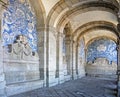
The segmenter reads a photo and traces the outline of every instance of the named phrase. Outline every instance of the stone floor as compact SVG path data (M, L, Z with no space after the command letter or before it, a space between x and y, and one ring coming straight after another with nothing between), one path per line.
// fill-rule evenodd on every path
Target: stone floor
M117 94L116 90L117 86L116 85L116 79L105 78L85 77L80 79L79 79L66 82L60 85L55 86L50 88L44 88L35 90L21 94L12 96L10 97L116 97L116 92Z

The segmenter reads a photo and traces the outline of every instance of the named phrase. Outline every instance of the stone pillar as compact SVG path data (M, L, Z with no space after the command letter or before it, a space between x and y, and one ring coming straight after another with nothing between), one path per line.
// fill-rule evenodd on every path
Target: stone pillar
M85 76L85 58L84 54L85 56L84 43L82 46L81 43L82 45L81 40L78 44L77 51L77 58L78 72L78 78L80 78L84 76ZM82 55L80 54L83 53Z
M57 34L56 45L56 72L55 77L58 78L59 78L59 61L60 55L59 57L60 46L59 48L60 42L59 43L60 40L59 33Z
M116 97L119 97L120 95L120 40L119 38L118 49L117 47L118 53L118 65L117 70L118 82L118 96Z
M85 53L85 66L84 64L85 68L85 74L86 76L86 71L87 59L87 48L84 49Z
M58 66L59 78L59 83L63 83L65 81L64 78L64 74L63 70L64 72L63 59L63 51L62 53L63 49L63 34L59 32L58 37L59 40L57 46L58 46L57 49L59 48L58 52L57 53L58 56L56 57L58 58L57 62Z
M47 71L46 75L47 87L53 86L57 84L58 84L58 81L59 73L57 78L56 73L56 72L60 73L58 71L59 67L57 66L60 64L57 64L57 59L58 55L57 57L57 51L60 51L58 50L57 49L57 37L58 33L54 27L49 27L47 31L47 37L46 35L47 39L47 42L46 47L47 45L46 50L47 48L46 53L47 54L46 57L47 57L46 62L46 73Z
M39 68L40 72L40 80L44 80L44 84L46 87L46 32L45 28L41 27L39 28L37 28L38 44L38 54L40 59L39 64L40 62L40 70Z
M67 73L68 75L72 75L72 44L71 37L70 36L66 36L65 40L66 48L66 54L67 68Z
M0 46L0 97L6 97L6 90L5 92L6 85L5 87L6 84L4 72L3 59L3 50L1 45ZM1 40L0 43L1 44Z
M72 72L73 79L77 79L78 70L77 61L77 47L75 42L73 40L72 45L72 70L73 74Z
M79 53L78 48L79 50L79 44L77 42L76 49L76 74L78 77L78 71L79 59Z
M120 97L120 33L119 35L118 38L119 36L118 41L118 48L117 46L118 54L118 58L117 71L118 83L118 88L117 97ZM117 25L117 29L119 33L120 31L120 10L119 8L118 17L118 21L119 23Z

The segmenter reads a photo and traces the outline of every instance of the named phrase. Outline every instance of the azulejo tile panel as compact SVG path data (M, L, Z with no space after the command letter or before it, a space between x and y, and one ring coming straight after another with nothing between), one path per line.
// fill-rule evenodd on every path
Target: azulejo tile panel
M37 49L37 43L36 28L36 18L33 11L32 10L30 6L28 1L26 0L9 0L9 4L8 9L5 10L3 14L2 26L3 28L2 27L2 32L3 46L7 46L9 44L13 44L15 39L17 35L23 35L28 38L27 39L27 40L29 44L33 51L36 51Z
M97 58L105 58L109 60L109 63L114 62L118 63L117 62L117 52L116 48L117 46L115 42L114 41L103 38L102 38L98 40L96 40L90 44L89 43L87 54L87 61L90 62L88 61L93 61Z

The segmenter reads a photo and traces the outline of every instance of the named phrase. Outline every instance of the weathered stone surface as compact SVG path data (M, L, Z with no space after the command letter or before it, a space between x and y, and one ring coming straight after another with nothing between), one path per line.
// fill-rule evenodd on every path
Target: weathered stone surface
M3 55L4 59L3 63L4 65L4 70L6 82L7 86L6 84L6 90L7 95L11 95L23 92L32 90L38 88L42 87L44 86L43 81L40 80L39 62L39 58L37 54L37 52L35 52L33 53L30 47L28 46L30 45L24 44L24 41L20 42L18 39L17 42L18 43L12 44L11 49L10 53L6 50L10 48L5 47L4 50L4 57ZM5 84L1 84L4 85L5 85Z
M1 85L0 90L2 87L6 87L6 93L9 95L15 94L45 86L51 86L68 81L72 79L76 79L85 76L85 62L87 58L85 50L87 48L88 42L92 42L94 39L105 36L106 37L116 41L116 44L118 39L117 34L112 32L116 30L117 19L116 12L117 5L113 3L117 0L50 0L52 1L46 0L39 0L34 3L34 0L9 0L9 5L7 5L8 10L5 11L5 14L1 15L2 16L1 21L2 26L1 27L1 35L4 47L3 52L0 45L0 56L5 58L0 58L0 81ZM116 70L111 69L105 66L94 66L88 70L89 74L102 74L100 73L107 74L115 74L115 72L111 73L111 72ZM62 97L66 96L73 97L73 95L79 96L85 96L80 93L82 92L70 93L75 90L69 91L60 89L54 96L58 97L57 93ZM63 56L62 48L64 47L63 43L64 41L63 37L66 37L66 52ZM105 51L105 47L100 44L97 51ZM33 47L35 46L38 52L33 52L30 46ZM33 41L36 37L36 33L32 32L33 30L37 32L37 36L38 40ZM55 90L49 90L47 96L52 96L51 91ZM17 38L16 35L20 35L20 39ZM35 97L34 93L30 96ZM71 87L75 89L74 84ZM79 91L83 89L78 88ZM24 7L20 6L24 4ZM5 79L3 73L5 73ZM87 89L88 83L87 86L84 85ZM84 95L87 97L90 95ZM81 95L76 95L76 93L79 94ZM6 80L6 85L4 84ZM105 95L100 95L101 97ZM39 5L37 2L39 1ZM29 11L26 9L30 9ZM44 97L43 95L40 97ZM17 5L13 4L19 4Z
M114 74L115 75L117 71L117 64L113 62L111 63L113 64L109 64L108 60L105 58L98 58L93 62L95 63L88 63L86 66L86 73L89 75L110 75Z
M105 78L97 78L91 77L93 78L88 77L84 77L84 78L79 79L66 82L63 84L59 85L49 88L44 88L35 90L21 94L12 96L9 97L116 97L116 87L117 89L116 83L116 79L112 78L113 79Z
M13 84L7 86L6 88L7 96L8 96L20 93L33 90L39 88L44 87L44 82L39 80L35 80L37 81L32 81L28 82L28 81L23 83Z
M1 74L0 75L0 82L4 81L5 77L3 73Z
M0 89L0 95L5 95L4 94L4 86L3 89ZM0 96L0 97L1 97L2 96Z
M1 83L0 81L0 89L3 89L4 88L6 83L4 82L6 81L2 81Z

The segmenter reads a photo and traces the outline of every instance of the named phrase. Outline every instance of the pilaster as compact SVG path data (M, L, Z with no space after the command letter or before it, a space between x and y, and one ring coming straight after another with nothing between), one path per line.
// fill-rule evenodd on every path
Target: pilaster
M44 84L46 87L46 28L42 27L38 27L40 28L37 28L37 32L38 44L37 43L38 47L38 55L40 59L39 61L40 65L39 63L40 67L39 65L40 69L39 67L40 73L40 80L44 80Z
M47 87L53 86L57 84L58 84L58 80L59 72L58 71L59 67L56 65L59 65L57 61L58 61L57 58L58 57L57 52L60 50L58 49L57 48L58 38L57 40L58 35L57 37L58 33L57 30L53 27L48 27L47 30L46 36L47 34L46 38L47 42L46 40L46 52L47 50L46 55L46 80L47 84L46 82ZM58 72L58 76L57 74Z
M0 97L7 97L6 94L6 84L4 70L3 57L3 48L0 44ZM0 43L1 45L1 41L0 39Z
M62 52L63 48L63 37L64 35L63 34L59 32L58 35L58 41L59 39L58 43L59 41L58 46L59 50L57 56L58 54L58 60L57 61L59 69L58 68L59 74L59 83L63 83L65 81L64 76L64 71L63 60L63 56Z
M118 41L118 48L117 46L118 54L118 63L117 72L118 80L117 78L118 82L118 92L117 97L119 97L120 95L120 38Z
M73 75L73 71L71 70L73 69L72 66L73 68L72 63L72 52L73 48L72 45L73 47L72 40L71 35L70 37L69 35L65 37L65 41L66 49L66 54L67 68L67 74L72 76Z

